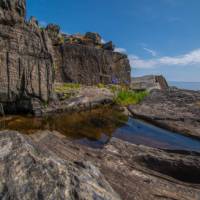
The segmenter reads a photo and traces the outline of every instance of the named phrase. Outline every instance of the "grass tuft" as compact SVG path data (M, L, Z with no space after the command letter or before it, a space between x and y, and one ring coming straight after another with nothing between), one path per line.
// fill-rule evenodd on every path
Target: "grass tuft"
M119 91L118 92L116 96L115 102L120 105L126 106L134 104L137 104L141 102L148 94L148 92L146 91L139 92L135 92L130 90L123 89Z

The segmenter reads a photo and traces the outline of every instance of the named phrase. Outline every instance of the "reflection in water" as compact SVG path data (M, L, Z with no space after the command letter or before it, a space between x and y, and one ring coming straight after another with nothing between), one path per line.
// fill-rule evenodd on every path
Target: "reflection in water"
M98 109L86 112L69 114L70 113L52 115L52 116L41 118L37 118L25 116L12 116L0 118L0 130L9 129L16 130L25 134L33 134L38 131L43 130L57 131L71 139L72 139L79 143L94 147L102 147L110 141L110 138L115 137L128 141L135 144L141 144L149 146L158 148L175 149L185 150L200 151L200 141L175 133L170 132L154 126L139 120L134 119L126 116L122 113L115 109L107 108L102 109Z

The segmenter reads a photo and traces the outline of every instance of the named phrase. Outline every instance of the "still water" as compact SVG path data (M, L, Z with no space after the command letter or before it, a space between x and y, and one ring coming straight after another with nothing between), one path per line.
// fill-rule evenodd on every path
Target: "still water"
M56 130L70 139L76 142L96 148L100 148L109 142L112 137L120 138L120 139L136 144L140 144L152 147L167 149L187 150L196 151L200 152L200 140L196 140L185 136L180 134L174 133L157 127L149 124L140 120L135 119L127 116L115 109L107 108L102 109L98 109L86 112L70 114L69 113L53 115L48 117L41 118L37 118L26 116L11 116L0 118L0 130L4 130L7 129L20 131L21 133L28 134L33 134L38 131L43 130Z

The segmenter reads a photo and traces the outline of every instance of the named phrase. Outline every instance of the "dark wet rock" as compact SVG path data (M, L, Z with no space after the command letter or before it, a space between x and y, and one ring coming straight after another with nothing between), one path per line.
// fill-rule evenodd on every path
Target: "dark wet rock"
M144 101L137 105L129 106L129 111L135 116L142 118L151 122L161 127L167 128L167 129L181 133L191 136L200 138L200 92L194 91L175 89L177 88L169 88L171 89L161 91L157 90L153 90L148 97L146 97Z
M62 135L56 132L52 132L44 131L31 135L31 137L39 146L45 150L50 150L60 157L66 160L76 161L82 159L90 161L96 166L97 166L104 175L106 179L120 196L122 199L131 200L164 200L168 199L179 200L199 200L200 192L200 183L199 179L200 173L200 153L181 151L173 151L161 150L143 146L131 144L115 138L112 138L103 149L93 149L68 140Z
M159 76L150 75L146 76L134 78L131 79L131 88L134 90L146 90L150 91L154 89L156 89L165 90L169 88L168 84L166 80L163 76Z
M80 161L75 162L61 159L52 152L48 151L49 150L44 151L32 141L16 132L9 131L0 132L0 177L1 175L0 184L0 199L8 200L12 199L21 200L33 199L38 200L44 199L61 200L74 199L79 200L83 199L92 200L100 199L105 200L116 200L121 198L116 194L100 172L97 167L88 162Z
M4 109L2 104L0 102L0 116L4 116L5 112L4 114Z

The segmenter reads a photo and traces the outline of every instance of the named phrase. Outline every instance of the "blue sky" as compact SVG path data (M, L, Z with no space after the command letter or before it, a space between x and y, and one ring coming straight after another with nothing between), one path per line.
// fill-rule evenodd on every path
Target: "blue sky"
M135 76L150 74L163 74L168 80L177 81L200 81L200 0L55 0L27 0L28 12L28 17L35 16L39 20L41 24L45 25L49 23L55 23L60 25L63 32L70 33L83 33L91 31L100 33L105 41L112 40L116 46L116 51L121 51L126 53L129 57L132 68L132 75Z

